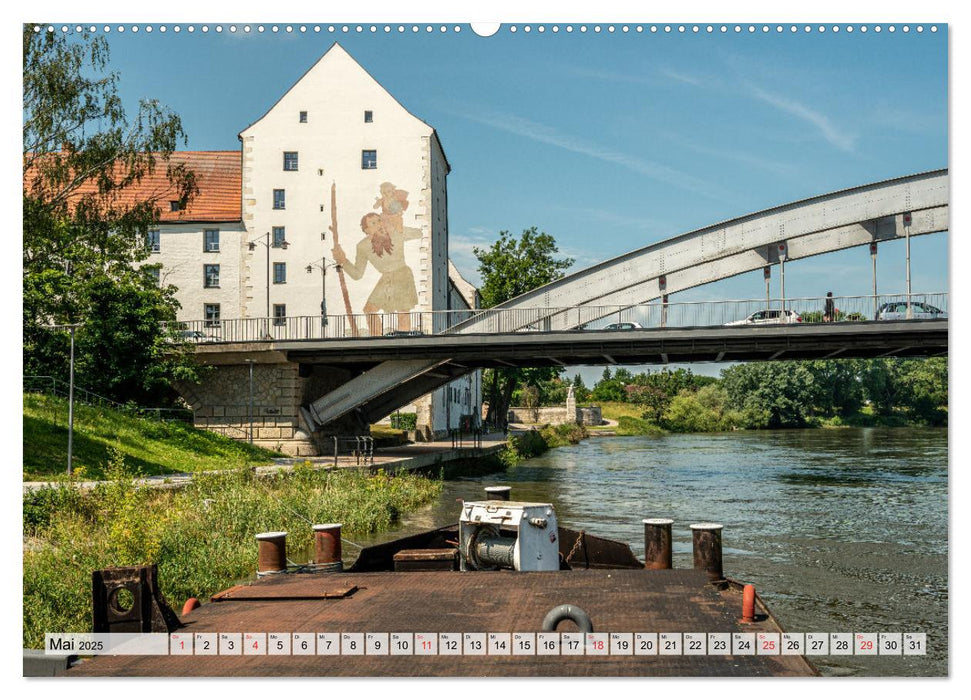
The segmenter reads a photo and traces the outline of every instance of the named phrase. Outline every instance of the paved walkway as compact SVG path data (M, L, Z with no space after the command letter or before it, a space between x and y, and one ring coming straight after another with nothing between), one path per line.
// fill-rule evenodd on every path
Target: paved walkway
M506 445L506 437L502 432L482 436L481 446L476 449L474 441L467 437L454 448L451 440L410 444L401 446L375 449L373 466L377 468L401 470L413 470L446 463L458 459L490 455L499 451ZM359 464L356 458L350 455L339 455L336 466L334 456L275 458L272 465L258 466L253 468L258 476L291 470L298 464L304 464L309 461L313 467L324 469L331 468L367 468L372 465ZM179 488L190 482L195 474L189 473L175 473L135 479L136 484L159 488ZM24 493L47 487L67 483L63 481L31 481L22 483ZM101 481L74 482L79 488L90 489L107 482ZM219 473L219 471L210 471L202 473Z

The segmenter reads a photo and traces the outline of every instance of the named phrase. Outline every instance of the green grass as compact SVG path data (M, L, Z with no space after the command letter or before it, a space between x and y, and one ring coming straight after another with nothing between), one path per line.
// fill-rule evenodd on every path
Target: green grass
M41 648L45 632L83 632L91 630L91 572L108 567L158 563L161 592L176 611L188 597L205 598L255 574L257 558L256 534L263 531L288 531L288 559L299 564L308 561L312 537L311 523L341 522L349 540L357 534L385 530L397 522L402 513L418 508L441 495L442 482L410 474L390 476L380 471L374 477L355 470L312 470L307 462L288 472L257 479L249 468L199 476L180 490L136 488L122 460L115 460L108 470L110 481L89 491L67 483L24 495L23 646Z
M137 417L122 411L75 403L73 448L75 475L85 479L102 479L113 452L120 454L132 472L140 476L146 476L231 468L269 463L276 453L175 421L165 422ZM66 400L41 394L24 393L23 398L23 479L28 480L66 479L67 428L68 408Z
M603 419L618 421L624 416L639 419L644 411L644 407L634 404L619 402L596 402L601 408Z
M621 436L645 436L658 437L665 434L665 430L650 422L642 419L629 416L620 416L618 420L618 425L615 431L616 435Z

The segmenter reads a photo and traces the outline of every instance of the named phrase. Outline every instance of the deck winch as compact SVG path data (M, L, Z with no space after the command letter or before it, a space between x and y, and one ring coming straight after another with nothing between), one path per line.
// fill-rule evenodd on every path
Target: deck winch
M556 571L560 568L557 520L552 504L502 501L464 502L459 522L460 570L481 570L512 569L519 571Z

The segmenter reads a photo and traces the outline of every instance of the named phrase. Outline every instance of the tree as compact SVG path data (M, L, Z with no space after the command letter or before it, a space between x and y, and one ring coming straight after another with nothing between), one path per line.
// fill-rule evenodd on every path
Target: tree
M573 259L557 257L559 250L552 236L533 227L523 231L519 239L504 231L500 231L498 240L488 248L474 247L474 253L479 262L479 271L482 281L480 291L483 308L490 308L562 277L573 263ZM486 421L496 425L506 426L511 397L519 383L538 385L559 375L559 370L550 368L485 370L483 388L490 401Z
M813 375L801 362L760 362L735 365L722 371L722 386L727 393L730 404L746 416L745 427L765 427L776 428L805 426L812 411L816 394Z
M118 91L118 75L107 70L109 54L105 38L34 30L34 25L23 26L23 313L25 374L68 374L65 334L47 329L52 323L84 323L77 332L79 385L97 387L119 401L157 396L160 379L178 374L185 379L193 370L186 348L171 347L164 353L165 336L160 323L175 319L176 303L171 288L161 287L138 266L147 257L146 234L159 219L159 202L176 200L185 205L196 192L193 174L168 158L185 136L179 117L152 100L143 100L131 122L126 117ZM169 188L149 193L139 191L138 183L164 165ZM114 368L105 373L108 360Z

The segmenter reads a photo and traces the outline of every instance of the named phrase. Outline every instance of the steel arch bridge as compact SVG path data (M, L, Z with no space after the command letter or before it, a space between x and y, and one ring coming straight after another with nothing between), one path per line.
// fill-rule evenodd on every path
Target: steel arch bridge
M949 172L945 169L901 177L800 200L697 229L598 264L517 297L495 308L503 310L576 307L589 307L588 316L551 312L542 318L543 330L564 330L602 316L601 307L634 305L772 265L840 250L948 230ZM381 363L300 409L309 429L314 430L352 412L368 423L471 370L446 356L432 360L394 360ZM515 331L522 323L522 314L482 314L450 329L450 333L499 333ZM507 324L495 319L511 319Z

